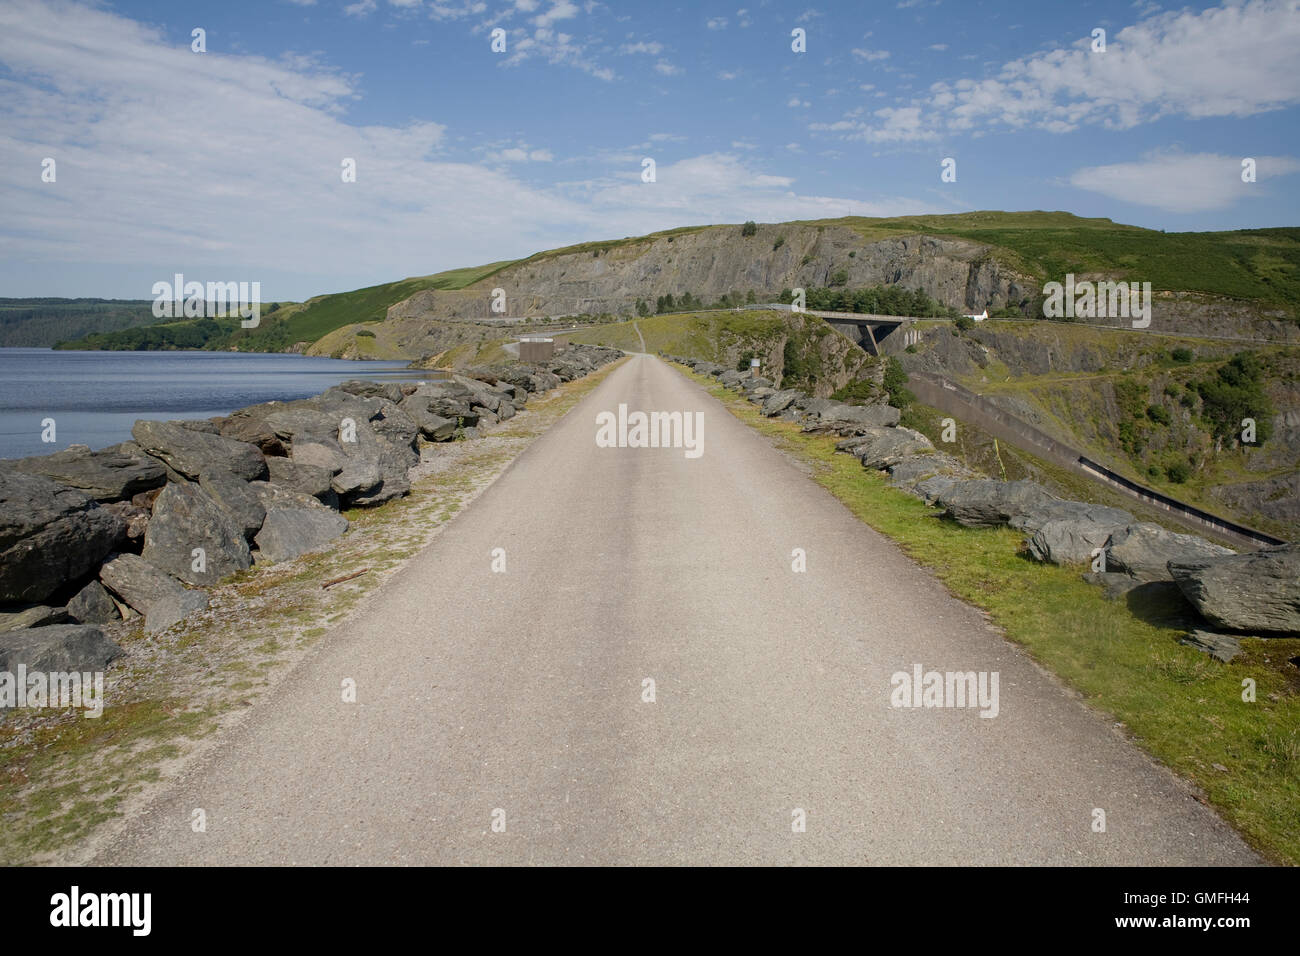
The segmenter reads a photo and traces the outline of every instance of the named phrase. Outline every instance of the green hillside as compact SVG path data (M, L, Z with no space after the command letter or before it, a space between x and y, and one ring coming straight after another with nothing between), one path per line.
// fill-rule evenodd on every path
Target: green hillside
M59 348L120 350L189 349L236 349L240 351L280 352L299 342L314 342L337 328L353 323L383 321L390 306L422 290L431 289L453 290L463 288L509 265L511 260L481 266L451 270L428 276L410 278L351 291L314 297L303 303L264 303L259 328L244 330L238 318L185 320L156 322L147 329L127 329L87 335L78 341L60 341Z
M1067 273L1105 273L1138 281L1150 281L1156 291L1189 291L1264 302L1300 317L1300 227L1214 232L1168 233L1096 219L1081 218L1065 212L988 212L874 219L856 217L810 222L806 225L844 225L853 228L870 241L921 233L967 239L994 246L996 257L1027 274L1044 280L1063 277Z
M957 214L879 218L852 217L791 223L808 227L844 227L854 230L867 242L923 234L964 239L990 245L990 255L1036 282L1062 278L1066 273L1084 274L1101 273L1133 281L1150 281L1156 291L1192 292L1254 302L1300 321L1300 227L1219 232L1167 233L1059 212L1009 212L983 211ZM77 348L233 348L248 351L281 351L299 342L313 342L351 323L382 322L390 306L422 290L460 290L512 265L544 264L557 256L588 253L599 256L666 238L714 232L722 243L737 233L738 225L683 227L645 236L590 242L536 253L528 258L453 270L310 299L263 312L261 328L244 331L232 320L191 320L150 325L147 335L140 330L104 331L68 345Z
M152 300L123 300L88 298L67 299L53 298L0 298L0 347L49 347L62 340L79 338L92 333L113 331L154 324L160 321L152 315Z

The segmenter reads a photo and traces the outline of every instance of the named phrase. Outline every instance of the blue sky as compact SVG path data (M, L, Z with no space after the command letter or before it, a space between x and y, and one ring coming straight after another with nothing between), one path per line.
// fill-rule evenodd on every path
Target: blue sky
M292 299L527 254L554 246L698 223L1002 209L1058 209L1171 231L1298 225L1300 4L1269 0L1163 8L1152 2L1016 3L929 0L673 5L555 0L249 0L88 3L66 0L0 0L0 295L95 295L149 299L152 283L180 271L197 280L260 280L265 300ZM1257 182L1240 181L1244 157L1256 159ZM191 52L191 31L205 29L207 53ZM941 182L941 161L956 160L956 182ZM343 158L356 159L356 182L340 178ZM505 30L506 52L491 51L492 30ZM806 53L791 50L794 29L806 31ZM640 179L645 157L656 162L656 182ZM40 180L45 158L55 159L56 181ZM1105 52L1090 49L1097 28L1107 31Z

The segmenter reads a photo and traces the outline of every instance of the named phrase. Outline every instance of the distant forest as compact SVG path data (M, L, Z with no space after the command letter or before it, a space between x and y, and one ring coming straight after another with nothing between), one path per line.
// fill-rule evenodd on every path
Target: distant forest
M153 300L124 300L89 298L0 298L0 347L50 347L59 342L78 339L89 334L109 332L149 325L159 322L152 312Z

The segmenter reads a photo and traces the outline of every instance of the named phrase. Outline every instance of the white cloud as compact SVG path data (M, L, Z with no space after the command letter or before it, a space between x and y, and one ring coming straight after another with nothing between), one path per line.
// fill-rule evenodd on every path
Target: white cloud
M948 49L948 45L944 43L936 43L928 46L927 49L932 51L943 52Z
M890 52L883 50L872 50L855 48L850 51L854 57L867 62L872 62L884 60L890 58Z
M1201 11L1182 10L1153 16L1109 35L1106 53L1091 53L1088 39L1081 39L1073 49L1058 49L1006 63L996 78L934 85L932 105L944 113L953 129L968 129L980 125L1032 126L1064 132L1089 123L1124 129L1165 117L1242 117L1300 103L1300 70L1295 70L1295 55L1300 46L1300 17L1295 0L1249 0Z
M288 0L286 1L295 5L304 6L310 6L315 4L318 0Z
M247 54L191 54L187 40L169 41L160 29L124 18L102 7L51 0L7 0L0 8L0 104L0 169L30 167L32 155L57 157L58 184L41 184L37 176L0 178L0 274L6 282L28 281L29 274L60 275L60 285L94 273L132 277L130 287L95 292L148 298L150 283L177 270L220 279L280 275L280 287L263 286L270 297L293 297L524 254L582 240L640 233L691 223L938 211L935 207L898 198L872 202L800 194L790 178L770 176L729 154L698 156L658 167L658 183L641 184L638 154L607 179L542 187L523 183L508 172L519 164L553 162L550 151L519 143L501 144L502 155L483 164L448 158L446 127L432 121L393 126L350 126L346 110L360 96L355 79L305 58L276 61ZM356 159L357 182L340 181L342 159Z
M743 8L736 11L736 15L738 19L738 26L743 29L749 27L752 22L750 18L748 9Z
M728 23L728 19L724 17L716 17L707 20L706 25L707 29L712 30L722 30L726 28Z
M808 9L801 14L796 18L796 22L801 23L808 22L816 18L823 16L821 12L815 9Z
M1075 172L1070 179L1071 185L1126 202L1153 207L1176 213L1193 213L1224 209L1243 199L1261 197L1266 180L1300 171L1300 161L1290 157L1255 156L1257 182L1248 184L1242 181L1242 157L1206 153L1186 154L1171 152L1156 152L1144 155L1140 161L1084 168Z
M664 50L663 44L656 42L645 42L644 41L631 44L625 44L620 48L620 52L627 54L639 54L658 55Z
M552 4L550 9L544 13L534 17L532 21L535 26L541 28L548 28L557 21L576 17L579 12L579 8L569 0L560 0Z
M666 60L660 59L654 64L654 69L661 74L668 76L676 75L682 73L682 69L678 67Z
M353 3L345 7L343 13L348 16L364 17L375 11L377 5L375 0L359 0L359 2Z
M873 120L865 120L852 116L830 124L816 123L809 126L814 130L842 133L845 139L879 143L913 142L936 139L938 135L924 127L920 107L885 107L872 112Z
M722 71L717 74L717 78L724 81L728 81L736 79L739 75L739 72L729 71Z
M480 0L465 0L458 6L434 0L429 4L429 14L431 18L438 20L453 20L471 16L476 16L485 12L487 8L485 3ZM394 5L414 9L419 5L419 0L388 0Z
M811 106L810 101L802 100L797 96L792 96L787 103L787 107L792 108L807 108Z

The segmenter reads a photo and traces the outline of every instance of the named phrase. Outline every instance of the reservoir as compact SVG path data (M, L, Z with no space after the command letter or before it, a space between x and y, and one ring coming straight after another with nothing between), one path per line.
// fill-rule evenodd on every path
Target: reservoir
M131 427L137 419L196 419L228 414L239 408L271 400L288 401L313 396L347 380L412 381L443 377L439 372L406 369L404 362L352 361L284 354L184 351L132 352L94 351L58 351L40 348L0 348L0 459L49 454L76 442L97 449L131 439ZM54 419L56 442L42 442L43 420Z

